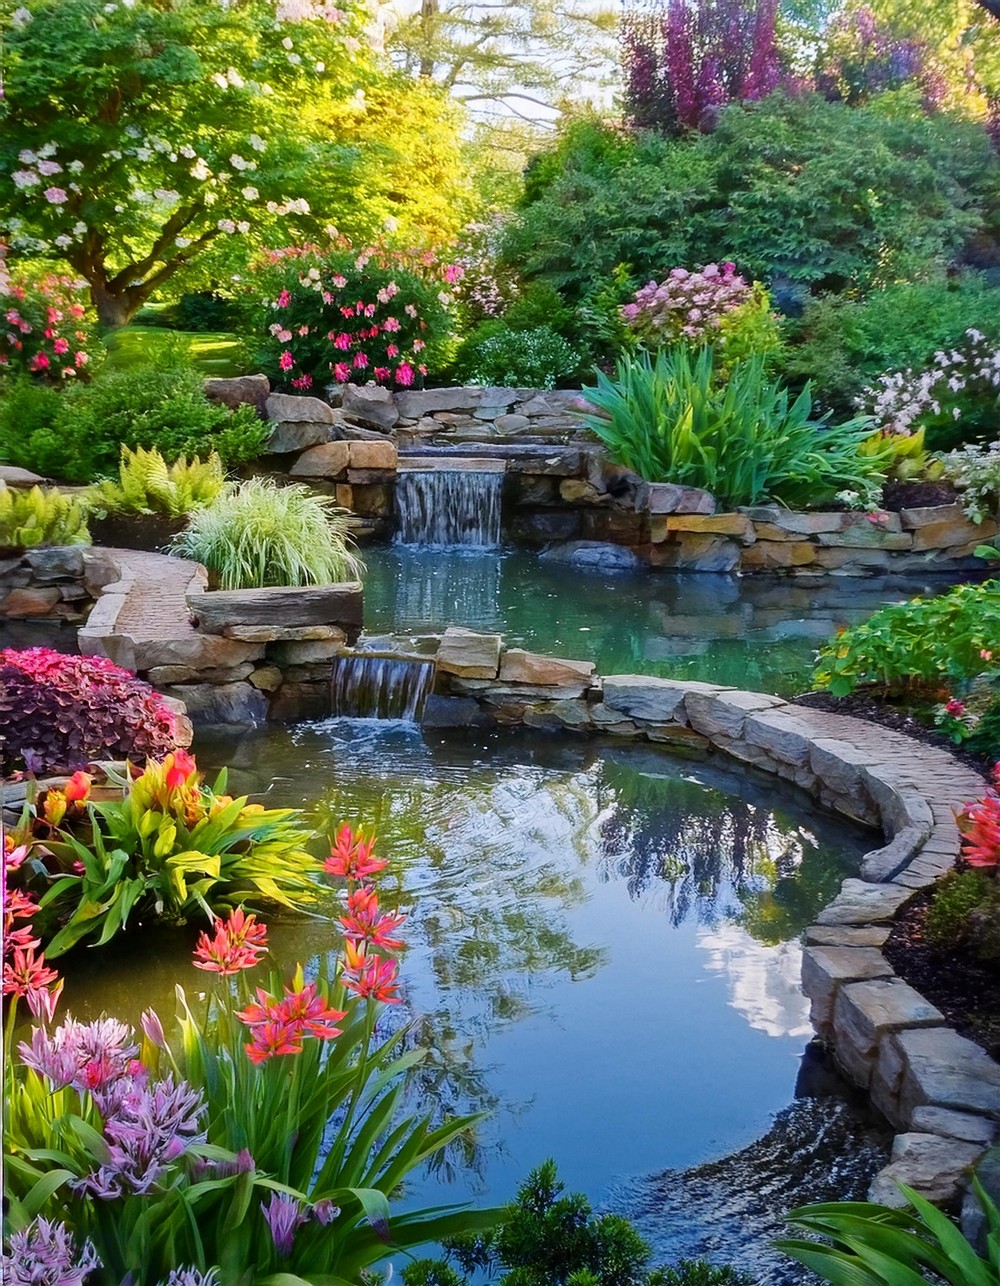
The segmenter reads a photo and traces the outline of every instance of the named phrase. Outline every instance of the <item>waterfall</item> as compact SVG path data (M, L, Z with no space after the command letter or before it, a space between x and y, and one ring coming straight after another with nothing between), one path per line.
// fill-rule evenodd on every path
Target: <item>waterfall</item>
M497 470L470 470L434 469L401 470L397 475L396 504L398 523L396 541L401 544L440 547L493 548L499 546L501 535L501 500L504 474Z
M367 653L359 651L334 657L331 679L331 696L332 714L336 716L417 722L421 719L425 703L434 683L435 665L434 660L391 653Z

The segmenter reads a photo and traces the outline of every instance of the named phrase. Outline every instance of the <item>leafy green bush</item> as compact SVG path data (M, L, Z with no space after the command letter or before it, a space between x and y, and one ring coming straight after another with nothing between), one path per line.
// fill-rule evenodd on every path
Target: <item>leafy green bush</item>
M58 391L15 381L0 403L0 457L11 463L72 482L84 483L116 469L121 446L155 448L170 462L184 455L207 457L214 449L226 466L234 466L261 455L268 430L251 406L243 406L234 412L204 397L201 374L189 367L150 364L120 369L103 368L89 384L76 384Z
M896 280L937 274L958 256L967 240L996 218L1000 163L982 126L939 113L929 117L903 103L853 108L811 95L792 97L778 92L759 102L722 108L715 131L668 140L646 132L632 137L589 121L569 126L529 170L523 207L506 232L502 257L528 277L549 280L570 304L582 301L595 280L607 280L617 264L627 264L638 283L656 277L666 264L712 262L725 255L746 275L768 282L780 274L817 290L870 289Z
M349 535L348 514L335 506L332 500L298 484L282 486L267 478L254 478L207 506L193 512L187 527L174 541L174 552L203 563L221 590L282 585L295 586L326 584L355 578L364 570L359 560L348 548Z
M993 762L1000 762L1000 697L995 697L984 709L971 733L963 740L967 748Z
M965 946L982 959L1000 958L1000 886L994 874L979 870L950 872L936 887L926 920L926 940L933 949L950 953Z
M112 513L145 514L158 513L173 517L181 517L214 501L225 489L225 474L219 456L213 452L205 462L196 457L190 462L183 456L168 466L159 451L138 447L133 451L126 447L122 449L118 480L107 480L93 487L86 496L89 509Z
M735 365L724 384L717 379L713 349L703 347L693 356L683 347L619 359L613 380L599 372L597 387L584 389L584 395L599 411L582 417L608 449L613 459L653 482L667 481L706 489L727 505L751 505L772 498L790 505L817 504L844 488L867 491L881 478L879 455L862 456L858 449L871 430L864 422L823 428L810 418L811 405L808 388L791 403L787 391L765 375L762 356Z
M615 1215L595 1215L588 1200L581 1194L564 1194L564 1186L558 1180L555 1162L549 1159L531 1173L519 1189L516 1200L505 1209L496 1227L485 1235L447 1239L444 1248L465 1273L488 1271L491 1278L511 1286L750 1286L750 1277L726 1267L717 1268L703 1260L681 1261L674 1268L647 1270L650 1250L629 1220ZM467 1279L444 1260L421 1260L403 1269L404 1286L465 1286Z
M35 486L29 489L9 487L0 482L0 548L27 549L44 545L53 546L91 543L86 523L86 510L77 499L65 495L56 489L45 489Z
M834 1286L897 1286L937 1280L952 1286L998 1286L1000 1278L994 1250L989 1260L979 1257L953 1221L913 1189L899 1185L910 1207L898 1210L866 1202L840 1202L806 1206L790 1212L787 1220L807 1233L824 1237L830 1240L782 1240L776 1246ZM989 1240L995 1244L1000 1237L1000 1215L995 1204L977 1179L972 1185L986 1216Z
M960 585L932 599L917 597L905 603L886 605L863 622L844 631L822 648L813 681L837 696L848 695L858 686L871 685L887 691L951 689L955 681L966 682L987 671L989 659L1000 635L1000 581L991 581L978 585Z
M456 373L461 380L471 384L491 386L516 386L543 389L552 389L578 372L582 361L581 354L549 326L544 325L524 330L511 328L503 322L487 322L476 328L462 346L456 362Z
M828 295L809 301L780 362L780 371L792 381L811 380L816 402L838 414L851 414L856 397L884 371L924 367L938 350L950 350L972 327L992 339L1000 339L1000 289L987 283L979 274L969 274L956 280L891 284L862 298Z

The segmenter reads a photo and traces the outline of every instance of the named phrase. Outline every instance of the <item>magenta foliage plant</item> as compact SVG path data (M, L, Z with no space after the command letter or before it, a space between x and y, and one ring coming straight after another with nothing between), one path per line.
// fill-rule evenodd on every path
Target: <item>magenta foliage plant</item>
M718 109L730 102L757 100L772 92L778 85L780 72L776 35L777 0L666 0L665 4L643 12L626 12L622 28L627 113L633 125L673 133L689 129L711 129Z
M5 773L19 768L39 773L79 770L92 760L161 757L175 747L175 716L151 686L105 658L68 655L38 647L24 650L6 649L0 651L0 728L4 733L0 752L0 767Z

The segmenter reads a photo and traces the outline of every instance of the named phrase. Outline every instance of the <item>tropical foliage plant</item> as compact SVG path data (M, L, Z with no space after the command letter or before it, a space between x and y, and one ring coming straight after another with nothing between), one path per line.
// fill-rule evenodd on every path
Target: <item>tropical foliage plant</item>
M91 489L86 500L89 508L107 513L149 514L158 513L175 518L184 516L215 501L225 490L225 474L220 457L214 451L204 462L197 457L190 462L183 456L168 465L158 450L123 447L117 480L106 480Z
M175 552L203 563L220 589L231 589L282 585L293 586L328 584L356 578L364 568L349 547L348 515L329 498L298 484L280 485L267 478L254 478L192 514L187 527L174 541Z
M214 978L204 999L192 1002L179 987L176 1024L165 1023L151 1010L142 1015L142 1036L111 1018L52 1026L60 981L28 945L13 950L3 981L12 1002L6 1049L10 1091L5 1138L5 1179L11 1235L3 1266L13 1273L57 1227L95 1270L94 1283L226 1282L281 1286L353 1286L367 1268L398 1251L491 1225L496 1212L446 1208L394 1211L390 1205L407 1175L473 1127L476 1117L434 1120L405 1114L405 1090L425 1051L410 1045L406 1024L379 1021L398 998L398 929L405 916L381 909L373 876L386 864L345 828L337 835L324 869L348 883L336 962L307 980L300 966L288 978L275 971L253 989L247 977L267 953L267 927L239 909L216 921L195 946L194 966ZM41 1021L16 1051L10 1048L14 1010L22 998ZM30 906L14 912L30 936Z
M868 492L882 476L880 455L862 455L858 448L871 431L866 421L825 428L812 420L808 388L793 400L780 384L766 375L762 356L734 365L725 383L718 380L713 349L704 346L694 354L679 346L656 353L622 357L616 365L614 379L599 372L596 387L584 388L584 397L598 410L583 415L584 421L604 443L612 457L650 482L669 482L704 488L728 505L752 505L771 498L790 504L816 504L844 487Z
M262 284L267 292L263 316L257 323L262 334L260 367L275 383L301 391L318 384L373 382L391 388L418 387L431 369L440 366L450 327L447 305L451 300L449 286L459 280L463 270L457 265L437 262L431 253L420 257L378 248L354 249L344 237L325 252L313 246L293 247L269 255L270 263L254 282L255 294Z
M813 681L837 696L847 695L857 687L870 685L885 692L910 691L936 693L984 675L994 677L1000 654L994 651L1000 632L1000 582L991 581L978 585L960 585L934 598L917 597L901 604L888 604L863 622L840 633L822 648Z
M977 1179L972 1185L987 1218L987 1257L980 1257L950 1218L911 1188L899 1185L909 1207L900 1210L865 1202L837 1202L803 1207L791 1212L787 1219L799 1230L828 1239L824 1241L797 1239L778 1241L777 1247L835 1286L897 1286L939 1280L951 1286L995 1286L1000 1280L1000 1213Z
M79 500L55 489L44 489L36 485L29 489L10 487L0 482L0 548L15 549L27 549L45 545L52 546L90 543L90 536L86 523L86 510Z
M208 787L193 758L182 749L120 777L110 766L105 769L111 788L93 794L89 775L78 771L68 788L50 787L27 809L16 839L30 846L34 865L29 871L43 882L35 926L51 959L86 939L99 946L138 923L182 923L249 900L255 904L299 908L315 906L317 864L306 848L312 835L296 809L270 809L227 795L225 771Z
M105 658L62 654L47 648L37 647L24 650L6 649L0 652L0 723L5 733L0 745L0 765L4 773L25 769L36 774L73 771L94 760L144 759L148 755L163 756L175 747L175 716L150 685Z

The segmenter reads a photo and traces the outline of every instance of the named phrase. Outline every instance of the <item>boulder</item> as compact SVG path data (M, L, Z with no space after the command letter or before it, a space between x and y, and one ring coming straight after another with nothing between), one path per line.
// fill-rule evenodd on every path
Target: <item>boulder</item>
M388 431L397 423L400 414L391 391L385 388L373 385L345 385L342 406L344 415L381 430Z
M691 572L727 572L736 569L740 562L741 552L739 544L733 539L701 533L676 533L669 542L654 546L656 564Z
M195 724L201 726L222 724L233 725L251 725L266 720L268 711L268 701L264 694L246 681L220 685L201 684L176 686L172 690L172 694L182 699L186 704L189 716Z
M453 387L401 392L394 397L399 416L415 420L440 412L459 410L473 410L481 404L485 390L480 388ZM494 394L490 404L495 405L501 400Z
M273 587L247 590L219 591L187 594L187 603L201 630L208 634L221 634L226 627L242 625L264 625L279 624L284 627L320 624L347 627L348 634L362 625L363 595L360 582L344 582L330 585L299 587Z
M257 689L266 692L273 692L281 686L284 677L281 670L275 666L264 666L255 668L249 676L249 682Z
M345 631L338 626L318 624L303 626L257 625L242 625L226 626L222 632L224 637L252 643L262 643L313 640L334 640L342 645L346 640Z
M933 1134L910 1132L895 1136L890 1163L877 1174L869 1187L868 1200L879 1204L901 1209L909 1205L899 1187L902 1182L934 1204L955 1207L960 1200L964 1190L967 1172L980 1156L982 1149L979 1145Z
M923 1104L913 1111L911 1123L912 1129L919 1132L944 1136L987 1147L994 1143L1000 1135L1000 1124L982 1116Z
M742 737L747 715L778 707L785 704L780 698L740 691L689 691L683 700L687 721L695 730L711 739Z
M288 471L291 477L324 478L337 478L346 474L348 466L352 444L345 441L327 441L303 451ZM284 428L290 426L278 426Z
M37 617L50 615L57 604L61 602L61 594L56 586L41 588L13 588L0 603L0 616L15 618Z
M301 396L273 393L266 399L266 417L273 422L297 422L319 424L334 424L337 420L334 410L327 402L315 397Z
M761 524L755 524L756 543L743 550L740 567L742 571L761 571L780 570L791 567L805 566L815 561L815 546L806 541L788 539L783 541L761 539Z
M891 1032L907 1028L941 1026L945 1016L908 984L897 978L872 978L841 986L834 1001L833 1016L837 1058L855 1084L867 1087L876 1060L879 1043Z
M804 937L805 944L810 946L861 947L881 948L889 937L890 927L886 925L813 925L806 929Z
M503 654L500 664L499 676L500 682L511 683L536 684L547 686L588 685L596 667L593 662L554 658L528 652L522 649L510 649Z
M892 921L901 907L913 897L912 891L895 885L870 883L852 878L842 881L840 894L818 914L817 923L823 925L862 925Z
M22 487L29 488L33 486L47 483L47 479L28 470L7 464L0 464L0 484L12 487Z
M610 502L611 498L606 491L601 491L591 483L585 480L576 478L564 478L559 485L559 497L568 504L605 504Z
M571 541L548 546L539 555L540 560L586 567L601 571L625 571L634 570L641 566L640 560L634 552L626 547L606 542L588 541Z
M670 483L649 483L648 488L648 512L655 515L684 513L710 515L716 512L717 504L715 498L708 492L701 489L681 486Z
M468 679L495 679L498 673L501 643L501 635L480 633L459 627L450 627L444 633L436 655L438 672Z
M604 681L604 705L608 711L617 711L620 718L646 720L660 724L671 722L685 723L684 698L690 690L719 691L713 685L695 684L654 677L627 675L606 677Z
M894 1122L908 1126L916 1109L925 1104L987 1116L1000 1121L1000 1067L981 1047L949 1028L932 1027L898 1031L880 1045L878 1061L872 1081L873 1102Z
M334 425L324 421L283 421L274 424L269 434L265 449L270 454L281 455L302 452L319 445L331 442L335 436Z
M354 470L395 471L397 467L397 449L391 441L383 440L381 441L355 441L350 443L350 468Z
M195 672L232 668L256 659L263 653L262 645L245 643L209 634L192 633L176 638L131 640L134 669L145 672L161 667L184 667Z
M733 512L709 515L697 514L679 514L666 516L663 521L668 536L674 533L682 534L695 533L732 536L738 538L742 544L753 544L756 538L753 525L745 515Z
M812 1021L820 1028L828 1027L832 1020L838 990L846 983L893 976L895 972L878 949L864 947L806 947L802 954L802 989L810 1000Z
M515 413L499 414L494 421L497 432L504 434L512 434L517 433L529 427L531 422L527 416Z
M323 663L329 666L333 658L343 651L343 640L330 639L328 640L312 640L277 642L267 646L267 658L280 666L290 666Z
M421 721L423 727L444 728L493 727L496 721L492 714L484 710L474 698L459 696L445 696L433 693L428 696Z
M235 410L242 405L252 405L263 420L267 416L266 407L270 392L270 385L267 377L262 374L226 378L214 377L205 379L203 386L204 395L210 400L221 403L230 409Z
M37 580L82 579L84 575L85 565L84 559L85 547L76 545L70 546L52 546L28 550L24 556L25 560L32 569Z

